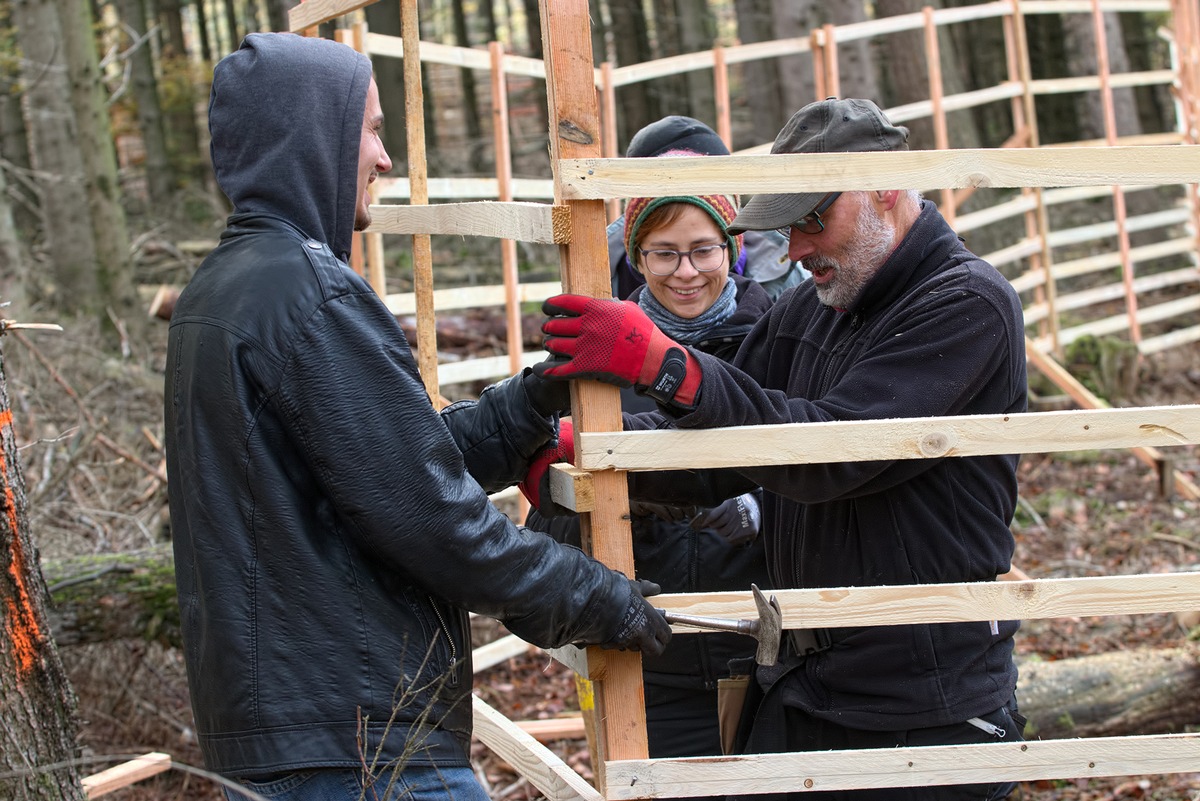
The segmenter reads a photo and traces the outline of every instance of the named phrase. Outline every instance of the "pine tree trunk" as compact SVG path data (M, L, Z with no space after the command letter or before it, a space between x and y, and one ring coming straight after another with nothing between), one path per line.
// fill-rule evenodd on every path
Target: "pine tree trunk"
M470 172L476 173L482 170L483 154L486 145L490 145L490 140L484 140L480 117L474 69L464 67L459 71L463 96L464 119L468 144L468 161ZM455 44L460 47L467 48L471 46L463 0L453 0L452 7L455 36Z
M24 290L24 278L25 268L11 206L7 191L6 171L0 167L0 301L11 303L16 309L21 310L25 307Z
M67 679L47 621L44 584L38 566L37 553L29 533L24 482L15 437L3 366L0 356L0 481L3 485L3 513L0 517L0 656L0 797L13 801L81 801L85 798L78 771L71 761L78 756L76 742L75 697Z
M152 206L160 208L169 201L173 179L167 151L162 115L149 38L145 39L130 57L130 80L137 109L138 124L146 154L143 167ZM146 29L145 0L118 0L120 20L134 39L142 38Z
M11 8L22 52L22 74L27 87L22 102L28 131L31 165L39 177L47 263L45 269L29 271L32 299L44 298L57 307L67 309L83 298L93 302L99 293L94 266L96 255L86 191L84 166L78 140L78 128L72 107L61 31L54 0L15 0Z
M685 52L694 52L711 49L716 42L716 23L706 0L678 0L681 49ZM699 70L686 73L686 111L680 112L672 110L671 113L685 113L708 123L716 129L716 116L713 75L711 71Z
M1098 67L1095 26L1092 14L1063 14L1069 74L1073 76L1094 76L1098 74ZM1102 95L1098 90L1078 93L1077 102L1080 140L1104 139L1106 135ZM1113 104L1117 136L1127 136L1141 134L1141 127L1132 88L1112 89ZM1103 14L1109 70L1112 75L1130 71L1129 58L1125 51L1123 33L1116 14Z
M78 127L78 142L86 177L86 189L96 255L95 268L98 294L84 310L95 313L102 331L106 331L114 345L118 342L111 315L115 315L123 321L135 319L140 322L145 315L134 315L138 303L131 271L130 245L124 210L121 201L113 139L100 78L90 5L72 0L58 0L59 16L67 58L72 100Z
M652 59L648 34L647 21L640 0L610 0L612 30L617 58L617 67L645 62ZM645 81L618 88L617 93L617 102L620 109L618 140L627 143L634 133L662 116L649 91Z

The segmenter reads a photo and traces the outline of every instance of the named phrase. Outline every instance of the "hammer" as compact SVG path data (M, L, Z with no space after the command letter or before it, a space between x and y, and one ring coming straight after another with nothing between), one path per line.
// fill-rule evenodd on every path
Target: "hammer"
M688 615L664 611L667 622L712 630L733 632L754 637L758 643L755 660L759 665L774 666L777 662L780 648L782 631L782 613L777 599L774 595L768 600L755 584L751 584L751 588L758 611L759 617L753 620L737 620Z

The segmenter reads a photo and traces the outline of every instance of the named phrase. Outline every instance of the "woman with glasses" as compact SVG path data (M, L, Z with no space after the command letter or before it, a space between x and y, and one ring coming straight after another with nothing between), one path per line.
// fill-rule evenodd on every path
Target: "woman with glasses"
M726 230L738 211L734 199L722 195L634 198L627 203L625 245L632 264L646 281L628 297L677 342L730 361L753 324L767 313L772 301L760 284L731 270L742 256L742 240ZM759 532L761 516L758 492L735 497L712 509L636 503L631 505L634 554L637 576L658 583L667 593L748 590L751 584L767 587L765 556ZM650 757L721 755L717 702L717 681L730 675L730 659L752 660L756 644L750 637L721 633L675 635L660 658L642 657ZM535 509L526 524L563 541L579 543L577 517L544 518ZM622 391L622 409L633 412L655 409L653 400L628 389ZM667 155L697 155L686 151L670 151Z

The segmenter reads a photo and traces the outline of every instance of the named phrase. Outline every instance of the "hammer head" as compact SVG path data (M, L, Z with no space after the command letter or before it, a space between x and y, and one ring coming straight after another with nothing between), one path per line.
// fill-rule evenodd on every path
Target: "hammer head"
M756 585L751 584L752 592L757 607L759 619L755 635L758 645L756 653L756 661L759 665L770 666L777 664L781 644L782 628L782 613L777 599L774 595L768 600Z

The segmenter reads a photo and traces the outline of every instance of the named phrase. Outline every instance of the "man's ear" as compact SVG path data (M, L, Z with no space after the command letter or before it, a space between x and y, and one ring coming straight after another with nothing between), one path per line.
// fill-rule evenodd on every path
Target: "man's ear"
M898 202L900 197L903 193L899 190L876 190L874 193L876 201L880 204L885 211L891 211Z

